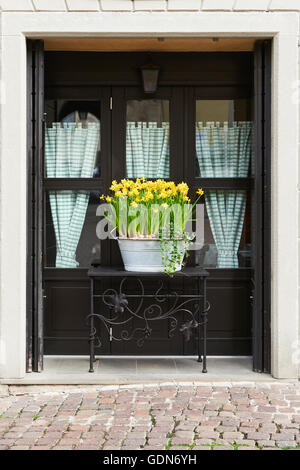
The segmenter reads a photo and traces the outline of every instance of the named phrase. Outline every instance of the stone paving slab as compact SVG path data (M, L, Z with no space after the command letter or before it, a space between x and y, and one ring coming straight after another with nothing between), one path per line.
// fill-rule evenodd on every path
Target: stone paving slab
M134 384L126 386L45 387L9 387L4 390L0 389L0 450L83 450L87 449L98 450L185 450L189 449L202 450L295 450L300 449L300 384L295 382L287 383L215 383L189 382L178 383L171 382L162 384Z
M208 373L203 375L201 365L197 361L197 357L164 358L146 357L126 357L97 357L94 367L95 373L89 373L89 360L87 356L70 356L66 357L46 356L44 360L44 368L42 373L29 373L20 379L0 379L0 384L11 385L53 385L57 384L66 385L108 385L156 383L170 381L178 383L182 381L191 382L196 379L200 381L218 382L227 380L234 381L251 381L255 382L276 381L270 375L253 372L252 357L208 357Z

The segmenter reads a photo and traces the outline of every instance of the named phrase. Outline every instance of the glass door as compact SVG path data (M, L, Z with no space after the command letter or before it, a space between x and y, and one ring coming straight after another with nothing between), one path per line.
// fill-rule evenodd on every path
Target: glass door
M251 99L242 99L214 100L196 99L195 106L195 160L194 175L190 176L196 183L208 186L205 192L205 229L204 246L197 254L196 262L205 267L226 268L251 267L251 196L249 191L251 164L253 156L253 126L251 104Z
M150 179L156 179L158 178L169 179L170 175L170 104L168 99L149 98L151 99L140 98L142 99L128 99L126 102L126 177L132 179L143 177Z
M148 179L162 179L180 181L183 177L183 124L182 120L183 90L177 87L160 87L154 95L147 96L139 87L112 87L112 179L120 180L124 178L134 179L144 177ZM184 353L184 341L182 335L179 331L174 332L174 337L170 337L170 326L167 321L153 323L154 331L149 339L145 342L142 349L138 347L135 341L112 343L112 354L134 354L179 355ZM116 241L110 239L111 264L117 266L123 265ZM156 291L158 280L145 281L145 289L152 293ZM135 291L138 287L133 281L127 284L128 290ZM132 330L143 326L137 318L133 323ZM118 327L114 327L115 336L121 336Z
M89 303L89 284L87 278L87 271L95 260L101 262L102 255L100 241L96 234L96 226L99 220L95 213L100 201L99 197L106 190L110 176L110 148L111 136L109 100L110 96L110 88L75 88L61 87L53 90L47 94L45 104L46 121L45 125L44 166L44 193L43 197L44 215L44 263L43 275L45 287L45 334L44 341L46 354L83 354L88 352L86 314ZM102 341L104 350L108 351L108 341L104 334Z
M101 243L94 238L95 210L99 193L106 193L112 180L132 176L166 177L176 181L187 181L192 194L201 186L205 191L206 201L204 246L188 260L209 268L208 294L212 305L209 320L209 354L234 355L254 353L259 362L254 368L261 370L262 351L269 352L269 338L261 338L269 332L270 256L269 252L270 212L269 190L270 186L270 170L268 160L270 152L270 53L264 48L258 53L162 53L155 55L162 69L157 92L152 96L143 94L138 68L145 60L145 53L106 53L48 52L44 66L40 52L34 69L29 59L29 74L34 73L33 81L37 88L30 96L35 97L28 109L29 135L33 135L32 155L42 154L43 84L42 76L45 69L45 92L48 134L56 134L54 147L44 155L45 171L40 180L40 167L29 167L29 182L35 198L30 192L27 200L32 201L32 222L29 226L28 237L35 271L42 269L38 259L41 248L31 237L40 238L39 218L44 219L43 262L43 278L45 289L45 354L85 354L87 350L85 317L89 302L89 288L87 270L95 256L102 265L121 265L118 247L111 241ZM59 154L58 135L66 140L68 134L79 135L80 125L82 134L89 134L89 129L97 129L99 141L94 143L92 155L87 166L83 165L82 151L70 159L68 150L63 163ZM239 175L238 168L228 151L231 133L238 132L238 150L241 146L244 123L252 121L255 114L255 159L243 158L243 172ZM170 341L164 332L158 331L156 339L144 354L193 354L193 345L181 342L181 336ZM32 294L32 305L38 313L33 315L35 325L43 323L39 304L44 295L35 282L28 290L28 297ZM258 342L252 346L250 294L252 272L256 272L253 333ZM101 353L110 354L111 349L104 334ZM141 353L127 346L118 353ZM30 320L28 324L29 350L32 331ZM228 246L224 250L222 236L226 238ZM65 148L73 147L71 138ZM37 44L34 40L34 48L38 53ZM33 278L29 268L28 279ZM262 310L266 318L261 320ZM184 289L193 288L184 284Z
M203 209L204 240L202 246L193 253L192 262L209 270L208 296L211 306L209 321L209 331L208 350L214 354L237 354L250 355L252 351L251 277L253 272L252 249L252 226L253 200L252 195L253 181L252 170L255 157L253 149L254 128L252 96L243 89L226 87L217 89L196 87L187 90L187 105L188 109L185 132L187 149L185 156L185 176L193 192L199 187L204 188Z
M132 178L143 177L155 179L155 178L174 179L182 178L183 162L182 156L183 150L183 131L182 122L183 90L176 87L160 87L155 94L147 96L139 87L131 87L121 88L113 87L113 108L112 127L113 131L112 150L112 177L117 180L125 177Z

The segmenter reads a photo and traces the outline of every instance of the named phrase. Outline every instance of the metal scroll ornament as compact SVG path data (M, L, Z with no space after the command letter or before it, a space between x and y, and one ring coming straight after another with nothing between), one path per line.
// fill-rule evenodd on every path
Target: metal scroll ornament
M112 288L105 290L101 296L102 301L110 309L110 317L100 314L92 313L88 318L94 317L101 321L102 325L106 328L111 340L118 341L128 341L135 340L138 347L142 347L147 339L151 336L153 322L166 320L168 321L169 337L174 336L174 332L179 327L178 323L177 314L184 313L186 321L180 325L179 330L183 334L186 341L189 341L192 337L193 331L203 324L207 321L205 315L200 322L200 295L186 296L181 295L175 292L165 292L163 281L154 294L150 295L145 294L145 289L142 281L138 277L135 280L137 284L134 295L125 293L125 288L127 279L125 277L120 283L119 290L113 289ZM130 304L130 298L140 299L136 307L132 308ZM119 336L115 336L112 332L116 329L117 326L121 327ZM132 326L137 319L139 322L140 326L132 329ZM145 299L152 299L151 305L145 306ZM101 347L101 342L98 337L98 342L97 347Z

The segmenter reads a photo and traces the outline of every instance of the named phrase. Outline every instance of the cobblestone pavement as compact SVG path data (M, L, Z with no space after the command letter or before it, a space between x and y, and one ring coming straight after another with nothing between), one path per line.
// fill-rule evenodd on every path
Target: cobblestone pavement
M37 393L31 389L11 387L8 395L0 398L0 450L11 449L17 450L84 449L100 449L105 450L124 449L175 450L190 449L200 450L291 449L300 448L300 384L294 383L220 384L203 384L199 383L177 384L167 384L88 387L56 391L54 387L46 386Z

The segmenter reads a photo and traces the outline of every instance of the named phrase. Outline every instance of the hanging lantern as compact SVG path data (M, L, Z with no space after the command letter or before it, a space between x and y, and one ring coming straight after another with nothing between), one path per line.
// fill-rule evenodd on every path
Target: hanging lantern
M160 68L160 66L152 63L148 63L140 67L141 73L142 74L143 88L144 92L148 94L154 94L157 90L158 83L158 79Z

